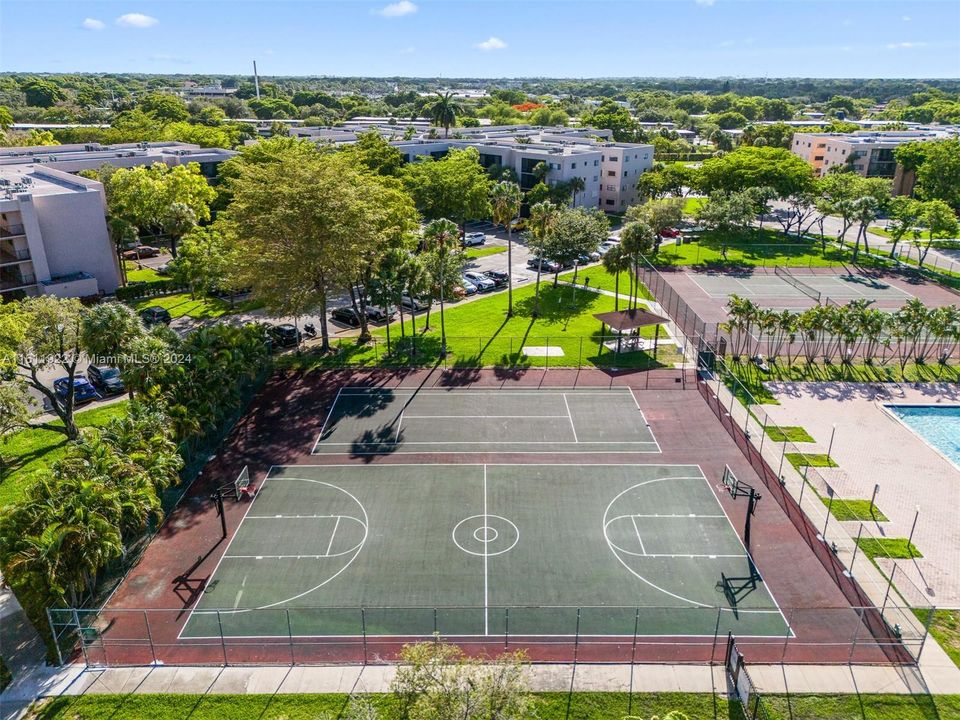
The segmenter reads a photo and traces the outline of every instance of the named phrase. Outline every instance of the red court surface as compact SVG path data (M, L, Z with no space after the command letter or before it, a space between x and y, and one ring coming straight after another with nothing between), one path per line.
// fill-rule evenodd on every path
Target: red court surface
M260 482L272 465L315 465L318 459L310 453L334 399L342 386L429 388L631 387L660 447L655 460L649 455L576 455L576 462L699 464L739 535L743 536L745 501L735 500L717 486L727 465L742 479L765 492L753 521L751 550L756 566L792 628L789 636L742 639L739 644L751 662L856 663L911 663L907 650L893 638L877 611L853 609L867 600L828 553L816 551L815 531L755 470L756 458L747 458L738 446L736 430L721 423L723 414L704 385L677 370L616 374L595 370L490 370L426 371L351 370L277 373L268 381L218 453L206 467L97 618L83 622L100 630L84 649L85 661L97 665L150 664L283 664L379 662L392 660L407 638L331 637L180 639L179 634L227 547L210 494L247 466L255 483ZM726 637L556 637L534 639L507 635L457 639L471 653L490 657L506 649L526 649L532 661L645 662L722 662ZM323 464L432 463L438 460L420 452L378 456L324 455ZM251 504L229 498L225 503L226 524L231 535ZM467 457L445 456L443 462L496 463L503 458L492 452ZM512 453L509 463L539 463L543 458Z

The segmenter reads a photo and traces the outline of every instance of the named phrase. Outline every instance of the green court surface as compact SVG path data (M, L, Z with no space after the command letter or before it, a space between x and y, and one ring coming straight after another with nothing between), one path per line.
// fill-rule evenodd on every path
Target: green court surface
M271 468L180 636L187 638L230 637L429 636L436 631L445 636L569 636L579 632L583 635L656 636L706 636L731 631L740 636L784 636L789 628L713 492L719 478L707 479L697 465L564 464L490 464L286 466Z
M344 387L337 395L313 449L313 454L474 453L483 452L510 453L659 452L659 448L630 388L491 390Z
M810 295L776 274L766 273L715 273L688 273L689 278L710 298L728 298L732 293L747 298L789 298L806 299ZM793 277L822 295L836 301L845 301L863 298L870 300L891 300L903 302L911 298L911 294L897 287L876 279L854 274L808 274L791 267L790 272Z

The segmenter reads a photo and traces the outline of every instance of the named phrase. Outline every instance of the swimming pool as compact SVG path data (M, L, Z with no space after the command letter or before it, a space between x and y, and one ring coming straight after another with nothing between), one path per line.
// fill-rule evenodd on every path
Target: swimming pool
M956 466L960 469L960 406L954 405L895 405L891 404L884 407L929 444L939 451Z

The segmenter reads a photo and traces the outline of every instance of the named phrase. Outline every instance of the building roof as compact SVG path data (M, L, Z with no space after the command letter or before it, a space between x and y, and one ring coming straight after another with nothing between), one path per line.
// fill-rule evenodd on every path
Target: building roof
M668 322L667 318L640 308L632 308L625 310L595 314L594 317L602 322L612 329L620 332L646 326L663 324Z

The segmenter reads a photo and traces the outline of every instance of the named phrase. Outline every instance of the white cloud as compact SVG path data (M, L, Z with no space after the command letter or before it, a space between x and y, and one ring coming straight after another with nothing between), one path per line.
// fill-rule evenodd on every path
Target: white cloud
M912 20L911 16L906 16L906 15L901 18L903 22L909 22Z
M382 8L374 12L386 18L400 17L416 13L418 10L418 6L409 0L400 0L397 2L389 4Z
M496 37L492 36L484 41L476 44L475 47L481 50L486 51L498 50L506 48L507 44L502 40Z
M700 6L707 7L714 5L715 1L716 0L695 0L695 3Z
M912 49L926 47L928 43L924 42L901 42L897 43L888 43L886 46L887 49Z
M125 27L142 29L151 27L155 25L159 22L157 18L140 13L128 13L118 17L115 22L118 26Z
M416 48L413 46L409 46L402 48L399 52L404 55L413 54L416 52Z
M95 31L103 30L106 26L104 22L100 20L91 18L86 18L82 23L82 27L85 29Z

